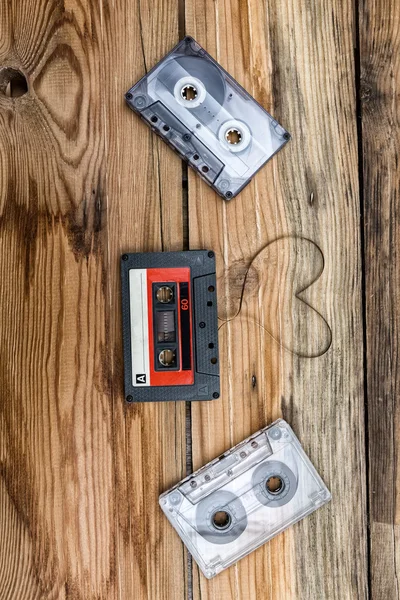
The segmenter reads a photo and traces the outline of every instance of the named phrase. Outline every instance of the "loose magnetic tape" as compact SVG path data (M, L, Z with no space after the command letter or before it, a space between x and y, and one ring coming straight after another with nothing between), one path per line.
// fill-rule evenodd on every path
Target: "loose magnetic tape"
M239 444L182 481L170 490L160 496L160 506L207 578L211 578L254 550L291 525L313 512L331 499L330 493L308 458L291 428L286 422L280 419Z
M218 398L220 393L218 350L218 331L215 262L213 251L199 251L124 254L121 259L123 329L125 380L125 394L127 401L210 400Z
M247 185L258 170L279 150L290 140L290 134L191 37L186 37L146 75L125 94L128 105L159 135L220 195L227 200L233 198Z

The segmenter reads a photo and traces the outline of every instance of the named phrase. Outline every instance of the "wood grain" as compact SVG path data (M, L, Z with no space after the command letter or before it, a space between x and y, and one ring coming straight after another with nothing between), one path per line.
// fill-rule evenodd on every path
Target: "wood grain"
M223 387L220 402L192 406L193 462L196 468L282 414L291 424L333 493L332 503L278 537L213 580L207 582L194 567L194 598L211 599L367 598L365 459L364 455L363 374L358 180L353 48L353 3L325 1L305 3L294 0L284 4L234 0L230 2L190 1L186 2L186 29L293 134L293 141L261 171L239 197L228 204L222 202L191 172L189 180L190 246L195 247L211 246L217 253L220 318L236 314L246 269L250 268L250 281L246 281L242 313L221 328L220 350Z
M400 9L395 1L361 0L357 30L354 2L347 0L274 3L267 0L188 0L95 2L91 0L9 1L0 3L0 600L76 600L135 599L256 600L399 598L400 542L398 359L397 207L399 198L399 47ZM158 508L158 494L186 475L186 450L195 469L280 415L289 421L332 492L333 502L210 582L189 565L186 550ZM124 251L175 250L186 244L187 227L191 248L211 247L217 254L222 388L220 401L191 405L191 439L185 442L185 404L125 405L123 400L119 257ZM123 93L174 45L183 26L294 135L290 144L266 166L240 196L227 205L190 171L188 184L189 216L186 212L186 176L179 159L124 106ZM363 365L361 290L359 160L362 164L365 257L366 361ZM362 108L361 156L357 155L356 92ZM363 366L367 371L368 435L364 440ZM358 32L361 82L359 91L353 46ZM370 525L370 571L367 562L367 517ZM15 77L19 70L27 79L28 93ZM366 491L366 442L368 450L369 504Z
M159 493L185 474L184 405L125 407L123 400L119 278L119 256L122 251L170 249L182 247L182 213L181 165L124 105L123 92L177 41L178 14L176 1L166 2L155 9L150 3L93 3L89 1L47 2L36 0L28 4L15 1L0 4L0 65L20 70L26 75L30 91L19 99L0 93L0 383L0 597L9 600L139 598L185 596L186 560L182 545L161 515L156 501Z
M400 140L399 129L400 115L399 100L400 78L400 5L395 2L376 2L367 0L360 3L360 37L362 130L364 206L366 309L367 344L366 349L369 447L370 548L371 556L371 598L399 598L400 545L400 412L398 402L400 386L399 363L399 344L400 310L398 298L400 286L398 255L400 232L398 224L400 180L399 154Z

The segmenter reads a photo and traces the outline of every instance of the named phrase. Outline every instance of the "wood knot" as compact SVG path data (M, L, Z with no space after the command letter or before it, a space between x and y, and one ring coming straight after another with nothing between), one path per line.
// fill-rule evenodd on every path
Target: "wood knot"
M361 84L360 89L360 98L361 102L366 103L368 103L371 99L372 94L372 90L371 86L368 85L364 83L365 84Z
M0 94L9 98L18 98L24 95L28 92L28 83L26 78L24 74L20 71L16 69L9 67L0 68Z

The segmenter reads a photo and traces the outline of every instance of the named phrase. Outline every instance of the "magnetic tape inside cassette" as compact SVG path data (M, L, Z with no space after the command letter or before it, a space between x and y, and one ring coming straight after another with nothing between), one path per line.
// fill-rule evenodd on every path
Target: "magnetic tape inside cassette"
M129 106L142 117L144 121L190 164L209 185L226 200L233 198L247 185L255 174L290 138L289 133L263 108L191 37L186 37L144 77L127 92L126 99Z
M291 525L308 515L330 500L330 493L303 450L293 431L285 421L278 420L236 446L160 496L160 506L194 557L206 577L210 578L233 564Z
M219 397L218 334L215 265L214 253L210 251L189 251L183 252L123 254L121 262L125 383L125 394L128 401L197 400L215 399Z

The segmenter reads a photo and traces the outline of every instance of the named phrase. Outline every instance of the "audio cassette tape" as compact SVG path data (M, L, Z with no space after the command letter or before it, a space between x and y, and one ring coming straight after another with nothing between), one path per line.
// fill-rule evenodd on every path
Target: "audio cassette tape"
M227 200L236 196L250 181L258 170L291 139L289 133L191 37L186 37L146 75L125 94L128 105L159 135L220 195Z
M220 393L218 351L218 327L215 264L215 257L212 251L197 251L124 254L121 259L125 395L128 401L209 400L218 398Z
M319 508L331 499L330 493L308 458L291 428L285 421L280 419L250 437L185 479L160 497L160 506L207 578L211 578L236 562L290 526Z

